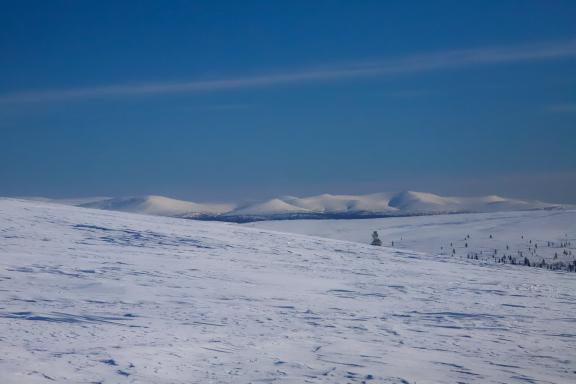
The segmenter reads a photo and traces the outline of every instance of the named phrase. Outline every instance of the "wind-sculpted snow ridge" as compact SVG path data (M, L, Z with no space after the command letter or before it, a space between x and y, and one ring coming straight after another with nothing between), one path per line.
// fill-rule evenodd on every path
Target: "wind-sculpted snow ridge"
M444 197L429 193L405 191L398 193L379 193L364 195L335 195L325 194L302 198L290 196L283 196L260 202L240 204L230 203L198 203L174 199L161 196L147 196L104 198L56 199L28 198L37 201L48 201L63 204L117 211L163 216L204 220L242 223L269 220L326 219L343 219L395 217L433 215L451 213L478 212L518 211L567 208L566 206L535 201L525 201L494 196L474 197Z
M573 383L576 376L576 286L575 274L501 265L478 265L467 260L448 262L423 253L242 227L237 225L146 216L11 199L0 199L0 376L2 384L45 383L401 383Z

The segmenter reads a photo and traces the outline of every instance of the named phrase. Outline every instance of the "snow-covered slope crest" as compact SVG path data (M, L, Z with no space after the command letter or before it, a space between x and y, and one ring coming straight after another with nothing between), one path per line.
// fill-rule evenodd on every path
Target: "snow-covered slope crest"
M205 204L173 199L160 196L105 198L54 200L56 202L86 207L163 216L239 222L279 219L297 219L364 218L469 212L486 212L562 208L562 205L503 198L499 196L469 197L445 197L430 193L407 191L397 193L379 193L364 195L337 195L325 194L307 197L282 196L268 200L244 204Z
M11 199L0 199L0 376L2 384L56 383L147 383L162 384L271 382L304 383L573 383L576 349L574 341L574 274L504 266L484 266L473 263L439 261L425 254L334 240L246 228L237 225L138 215Z

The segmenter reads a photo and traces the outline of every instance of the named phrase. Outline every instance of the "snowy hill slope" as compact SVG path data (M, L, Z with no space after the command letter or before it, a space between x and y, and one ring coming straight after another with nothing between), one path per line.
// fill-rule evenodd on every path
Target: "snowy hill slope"
M153 196L113 198L86 203L78 204L78 206L118 211L147 214L152 215L175 217L195 217L203 215L218 215L231 210L233 206L229 204L203 204L173 199L161 196Z
M532 268L518 269L506 265L484 266L467 262L446 262L424 254L347 242L246 228L237 225L146 216L11 199L0 199L0 375L3 384L50 383L246 383L250 382L321 383L572 383L575 376L575 275Z
M389 194L381 193L375 194L358 196L352 195L336 195L324 194L316 196L302 198L292 197L285 197L284 200L295 206L305 208L313 212L326 213L357 212L374 212L372 213L395 211L389 205Z
M286 214L301 213L313 213L311 210L293 205L279 198L275 198L267 201L246 205L226 214L228 215L247 216L270 216Z
M335 195L325 194L308 197L283 196L267 200L243 204L203 204L173 199L160 196L127 197L113 198L93 198L87 202L83 199L68 199L52 200L54 202L86 207L172 217L179 217L236 222L283 219L361 218L420 215L470 212L490 212L563 208L563 205L546 203L535 201L525 201L494 196L474 197L444 197L430 193L407 191L397 193L380 193L364 195Z
M392 197L389 202L389 205L400 210L413 211L428 212L437 210L446 211L454 208L461 204L460 200L456 198L449 198L429 193L408 191L403 191Z
M416 213L446 213L469 212L482 212L505 211L524 210L551 208L555 205L534 201L530 202L514 199L509 199L494 195L490 196L476 197L444 197L429 193L406 191L396 195L390 200L389 205L402 211Z
M27 200L37 201L60 204L78 206L82 206L88 204L95 203L103 201L112 199L111 197L97 196L90 197L70 198L50 198L31 196L24 196L20 197L14 197L19 198Z
M455 251L454 256L458 258L466 258L468 254L478 253L480 260L493 261L494 249L498 256L511 255L519 259L520 252L531 261L536 262L544 260L548 263L560 262L573 263L576 259L576 210L533 210L535 211L481 213L381 218L357 220L314 220L266 221L244 224L244 226L342 240L353 241L366 244L370 242L372 231L377 231L384 245L393 245L398 248L414 250L440 256L450 254Z

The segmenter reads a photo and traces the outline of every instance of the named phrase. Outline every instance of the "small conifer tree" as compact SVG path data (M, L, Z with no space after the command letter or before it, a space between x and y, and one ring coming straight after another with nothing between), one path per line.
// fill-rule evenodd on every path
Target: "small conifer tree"
M372 240L371 245L376 246L381 246L382 244L381 239L380 241L378 233L377 231L373 231L372 236Z

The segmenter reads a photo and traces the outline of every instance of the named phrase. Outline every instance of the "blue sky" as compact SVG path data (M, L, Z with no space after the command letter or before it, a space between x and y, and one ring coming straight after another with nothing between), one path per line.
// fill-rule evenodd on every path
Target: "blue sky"
M259 198L280 194L357 193L410 189L469 195L493 193L576 204L576 1L300 1L282 2L260 1L3 1L0 21L0 195L66 196L159 194L202 201Z

